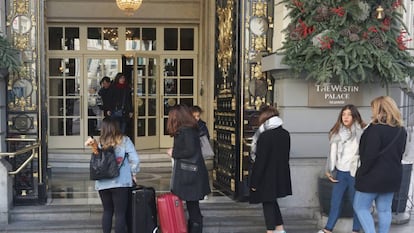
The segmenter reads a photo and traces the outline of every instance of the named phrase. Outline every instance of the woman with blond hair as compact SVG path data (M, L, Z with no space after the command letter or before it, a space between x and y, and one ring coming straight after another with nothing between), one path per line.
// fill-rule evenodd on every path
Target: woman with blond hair
M128 224L127 214L130 190L133 185L133 180L136 180L135 176L139 169L139 165L140 161L134 145L130 138L122 134L119 128L119 125L114 118L107 117L102 120L100 139L99 137L99 147L103 149L114 148L116 159L119 169L119 176L113 178L107 179L96 180L95 184L95 188L99 193L103 208L102 221L102 227L103 233L110 233L112 230L112 223L113 215L115 215L115 224L114 229L115 233L126 233ZM97 143L94 138L89 138L85 143L85 145L92 145Z
M373 216L371 214L371 207L374 200L378 216L378 233L388 233L392 218L392 213L391 209L394 192L399 191L402 178L402 166L401 162L405 147L407 134L404 128L400 112L394 100L388 96L380 96L371 101L372 120L369 126L365 129L360 141L359 150L361 165L356 172L355 185L356 191L353 204L353 208L357 215L365 233L376 233Z

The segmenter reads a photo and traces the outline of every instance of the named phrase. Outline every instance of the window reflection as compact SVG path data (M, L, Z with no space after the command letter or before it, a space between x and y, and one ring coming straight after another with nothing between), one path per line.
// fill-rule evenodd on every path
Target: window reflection
M126 28L126 36L125 34L126 40L126 50L140 50L141 37L140 32L140 28Z
M194 29L192 28L185 28L180 30L180 50L194 50Z
M169 58L164 60L164 76L176 76L177 74L177 67L178 59L173 59Z
M89 27L88 26L87 33L87 46L88 50L101 50L102 48L102 43L101 28Z
M164 50L178 50L178 29L176 28L165 28L164 31Z

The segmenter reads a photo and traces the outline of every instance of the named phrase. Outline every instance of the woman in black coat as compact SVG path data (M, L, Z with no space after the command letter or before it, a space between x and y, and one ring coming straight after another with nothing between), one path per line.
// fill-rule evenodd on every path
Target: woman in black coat
M371 124L367 127L361 137L360 141L359 150L361 165L357 170L355 180L356 193L354 198L353 207L365 232L368 233L375 233L375 223L371 213L371 208L374 201L378 215L378 232L381 233L389 232L392 219L392 202L394 193L399 191L402 178L402 167L401 160L405 149L407 134L403 126L401 114L394 100L388 96L381 96L376 98L371 102L372 118Z
M262 203L263 207L265 221L268 233L285 233L283 225L283 220L277 200L277 198L285 197L292 194L289 159L290 155L290 134L282 126L283 123L279 116L277 109L267 106L261 110L259 117L260 126L253 138L251 157L254 162L251 175L250 192L250 203Z
M133 115L131 88L128 83L125 76L121 73L118 73L115 78L113 83L111 86L108 94L110 98L108 106L109 110L107 114L118 121L122 133L128 134L127 129L129 129L128 124Z
M171 192L186 201L186 205L189 215L188 227L190 233L202 233L202 217L199 205L199 200L203 200L204 196L211 192L208 177L208 172L201 153L201 149L198 126L188 107L184 105L178 105L169 111L167 127L170 136L174 137L174 142L172 150L168 150L168 154L174 159L173 173L171 179Z

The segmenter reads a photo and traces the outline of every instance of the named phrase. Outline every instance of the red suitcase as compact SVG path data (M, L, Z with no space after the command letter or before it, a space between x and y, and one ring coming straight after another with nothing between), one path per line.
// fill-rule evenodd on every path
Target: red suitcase
M158 214L161 231L163 233L187 233L187 228L186 217L184 211L182 200L177 196L171 193L167 193L157 197L157 204Z

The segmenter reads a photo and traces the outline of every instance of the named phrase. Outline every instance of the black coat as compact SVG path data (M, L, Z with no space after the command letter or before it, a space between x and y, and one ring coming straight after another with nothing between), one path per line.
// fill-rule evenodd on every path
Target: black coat
M132 103L131 88L127 86L123 87L125 88L120 88L115 85L117 84L112 84L109 90L109 101L108 106L109 110L113 113L118 109L123 109L124 113L124 116L127 116L128 114L133 112Z
M256 151L256 159L250 177L251 180L250 185L251 188L256 188L256 191L250 190L250 203L259 203L267 201L273 201L277 198L284 197L288 195L292 195L291 181L289 160L290 156L290 133L284 129L280 125L280 127L262 132L257 142Z
M402 166L401 162L405 147L407 134L404 128L400 131L398 127L392 127L387 125L371 124L362 134L359 147L361 165L356 172L355 183L356 190L361 192L378 193L396 192L399 191L402 178ZM395 137L398 137L394 143L389 147L387 147Z
M199 133L197 128L183 127L179 129L178 133L174 138L174 143L172 155L174 162L173 173L171 179L171 191L183 200L190 201L194 201L203 199L205 195L209 194L211 192L209 184L208 172L201 153ZM185 167L193 166L197 167L197 171L191 171L187 169L182 169L183 165Z
M104 112L106 115L106 112L110 110L110 106L111 98L110 94L110 89L109 87L107 88L101 88L98 93L102 100L102 106L101 108Z

